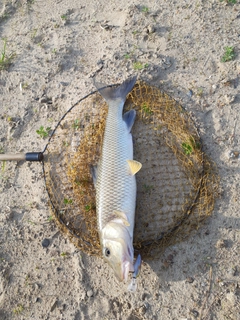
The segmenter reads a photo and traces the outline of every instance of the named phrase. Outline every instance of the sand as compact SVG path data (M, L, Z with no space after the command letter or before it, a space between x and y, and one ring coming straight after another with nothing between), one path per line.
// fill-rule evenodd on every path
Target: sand
M216 203L214 212L205 225L184 242L168 247L160 258L144 262L138 282L138 291L134 294L127 291L127 285L118 283L109 267L99 258L88 256L75 247L66 236L61 234L51 217L41 164L20 161L0 163L0 320L21 319L63 319L68 320L91 319L176 319L180 320L201 319L240 319L239 205L240 151L239 137L240 75L240 2L211 0L207 1L125 1L80 1L0 0L0 39L0 53L4 51L4 42L6 41L4 63L0 64L0 152L42 151L48 139L42 139L36 132L41 126L54 128L60 118L74 103L94 89L92 77L96 76L101 81L108 84L117 83L136 73L138 78L158 87L180 102L195 118L199 126L205 152L216 164L220 177L220 196ZM235 55L231 61L222 62L226 47L234 47ZM49 239L50 243L46 248L42 244L43 239Z

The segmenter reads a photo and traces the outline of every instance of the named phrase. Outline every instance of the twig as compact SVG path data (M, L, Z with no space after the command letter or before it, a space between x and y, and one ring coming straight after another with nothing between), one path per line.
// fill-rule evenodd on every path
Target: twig
M208 308L206 312L204 318L203 316L202 320L206 319L206 316L209 311L217 300L218 299L222 298L223 297L223 293L219 293L221 294L216 294L214 297L213 301L212 302Z
M234 142L235 134L237 123L238 117L235 121L232 134L230 137L230 143L232 144Z
M209 275L209 285L208 290L207 290L205 299L202 305L202 307L200 311L199 319L201 320L204 318L202 317L203 311L204 309L210 294L212 282L212 266L210 266Z

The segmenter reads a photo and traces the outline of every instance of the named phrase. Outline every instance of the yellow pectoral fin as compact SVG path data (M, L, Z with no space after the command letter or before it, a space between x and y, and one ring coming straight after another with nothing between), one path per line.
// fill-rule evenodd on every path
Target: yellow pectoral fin
M127 160L130 170L131 174L134 175L141 169L142 165L141 163L135 160Z
M130 224L127 217L125 213L120 211L115 210L114 213L114 214L122 220L125 226L130 226Z

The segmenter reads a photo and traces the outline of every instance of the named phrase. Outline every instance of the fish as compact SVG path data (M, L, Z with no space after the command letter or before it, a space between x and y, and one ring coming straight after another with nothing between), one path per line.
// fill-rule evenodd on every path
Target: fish
M109 264L118 280L126 282L130 271L134 273L134 256L133 239L135 218L136 196L136 174L142 167L141 163L133 159L133 143L131 131L137 112L133 109L123 114L123 109L126 99L127 94L133 89L136 81L136 76L125 80L119 87L102 87L103 85L95 82L95 85L102 96L106 101L108 105L108 111L103 140L102 151L98 165L92 168L92 172L93 180L96 191L96 207L98 230L103 258Z

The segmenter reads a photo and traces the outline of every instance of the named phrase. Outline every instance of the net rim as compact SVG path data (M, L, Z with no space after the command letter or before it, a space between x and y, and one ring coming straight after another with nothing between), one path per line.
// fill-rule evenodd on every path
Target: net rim
M144 247L150 250L153 245L155 245L163 240L163 238L167 237L174 233L191 215L191 213L197 203L203 183L205 163L205 159L203 151L203 145L199 130L193 118L182 105L168 94L162 91L158 87L149 85L143 81L137 81L136 85L137 84L145 84L163 93L173 101L186 113L188 118L194 126L194 130L198 138L200 143L201 159L202 163L200 177L200 182L193 201L186 210L184 215L178 223L172 228L168 231L163 233L159 238L153 240L142 242L140 248L135 242L134 245L135 252L141 251ZM51 199L51 195L49 190L47 186L46 174L44 162L43 158L42 164L44 179L47 192L51 207L55 217L62 226L67 229L67 230L73 238L80 239L88 246L91 248L92 244L76 233L67 226L61 218L61 216ZM98 90L94 90L80 99L69 108L60 119L51 134L45 147L42 152L43 154L47 152L48 147L58 128L69 113L80 103L89 97L94 95L94 94L98 93ZM105 88L114 87L119 85L118 83L116 84L109 85L102 87Z

